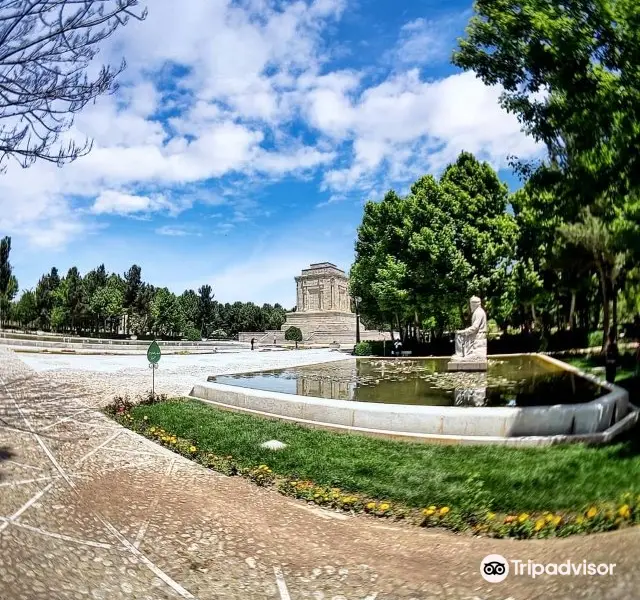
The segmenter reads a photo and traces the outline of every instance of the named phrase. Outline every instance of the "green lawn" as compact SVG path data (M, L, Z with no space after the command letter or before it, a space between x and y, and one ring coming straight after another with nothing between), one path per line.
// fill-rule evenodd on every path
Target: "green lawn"
M485 497L476 499L480 503L491 497L490 508L499 511L574 510L593 502L617 500L623 492L640 492L640 443L637 432L625 441L603 448L576 445L538 449L518 449L493 446L448 446L395 442L374 438L304 428L296 425L218 410L197 401L187 400L134 407L131 413L137 421L147 415L146 424L161 427L174 435L190 440L202 451L231 456L242 467L269 466L276 474L310 480L321 485L338 487L351 492L403 503L412 507L423 507L431 504L457 506L474 500L467 481L474 475L484 483ZM285 450L277 452L261 449L258 444L275 438L289 445Z

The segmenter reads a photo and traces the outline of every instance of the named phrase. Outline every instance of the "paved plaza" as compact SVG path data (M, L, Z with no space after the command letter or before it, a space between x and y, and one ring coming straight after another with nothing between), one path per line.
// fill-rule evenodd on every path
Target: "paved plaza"
M423 529L361 516L338 514L309 506L236 477L227 477L207 470L115 424L96 410L119 391L134 393L148 388L150 373L139 357L86 357L20 356L0 347L0 600L108 599L131 598L154 600L169 598L311 600L373 600L453 598L471 600L569 599L594 598L608 600L638 598L640 581L636 558L640 549L640 530L636 528L608 534L543 541L492 540ZM159 391L185 395L193 384L211 374L340 359L336 352L316 351L163 357L158 374ZM483 556L494 553L527 561L617 563L612 577L543 576L538 578L510 577L501 584L486 583L478 573Z

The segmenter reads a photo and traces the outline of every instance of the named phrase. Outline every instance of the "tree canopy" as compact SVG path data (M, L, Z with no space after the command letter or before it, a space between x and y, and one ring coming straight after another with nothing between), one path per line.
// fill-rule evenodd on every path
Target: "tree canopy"
M514 203L519 211L523 247L529 245L530 267L547 271L540 276L553 277L550 270L572 253L588 261L595 271L601 289L605 338L610 326L617 328L616 301L639 245L640 130L637 125L640 115L640 32L640 4L631 0L578 0L574 2L526 0L477 0L466 34L453 58L455 65L475 72L488 85L500 84L504 90L500 100L504 108L517 116L524 130L545 146L548 155L536 164L525 164L515 159L517 169L526 181L525 188ZM561 283L575 289L580 278L565 274ZM578 272L585 276L588 271L581 267ZM530 246L537 240L539 247Z
M83 276L76 267L71 267L62 279L55 267L41 277L35 290L24 290L17 301L13 300L19 288L9 261L11 238L5 238L0 244L0 285L10 282L5 288L0 286L0 298L3 302L5 324L12 323L26 329L41 329L47 331L114 335L125 324L123 334L150 335L161 337L185 337L196 341L203 337L235 337L239 331L257 331L281 328L285 321L286 310L280 305L264 304L260 307L250 302L221 303L216 300L211 285L202 285L197 292L192 289L186 290L179 296L165 287L159 288L143 280L140 265L134 265L122 275L108 272L103 263Z
M350 274L351 293L362 297L361 311L367 322L413 332L428 330L441 332L460 323L462 318L461 309L471 294L491 297L500 287L513 255L516 238L516 220L507 212L508 190L488 164L479 162L470 153L462 153L456 162L449 166L438 180L429 174L416 181L406 197L401 197L393 191L388 192L381 202L370 201L366 205L356 244L356 259Z

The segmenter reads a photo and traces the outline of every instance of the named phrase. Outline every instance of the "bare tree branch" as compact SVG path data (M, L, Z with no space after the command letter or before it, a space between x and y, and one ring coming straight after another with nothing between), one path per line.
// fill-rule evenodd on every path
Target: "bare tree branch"
M147 15L146 9L139 9L139 0L0 0L0 171L5 169L9 158L14 158L25 168L40 159L61 165L89 152L93 144L89 139L79 145L74 142L60 143L60 136L72 126L75 114L102 94L112 93L117 88L115 80L125 67L124 60L118 67L104 66L91 79L86 73L99 48L99 44L132 18L142 21Z

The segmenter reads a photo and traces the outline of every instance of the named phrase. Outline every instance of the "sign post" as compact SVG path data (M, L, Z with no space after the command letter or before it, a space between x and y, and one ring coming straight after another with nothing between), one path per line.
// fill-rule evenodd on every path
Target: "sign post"
M161 351L159 346L156 340L152 340L154 341L149 345L147 352L147 358L149 362L149 368L152 369L152 394L155 399L155 371L158 367L159 362L161 357Z

